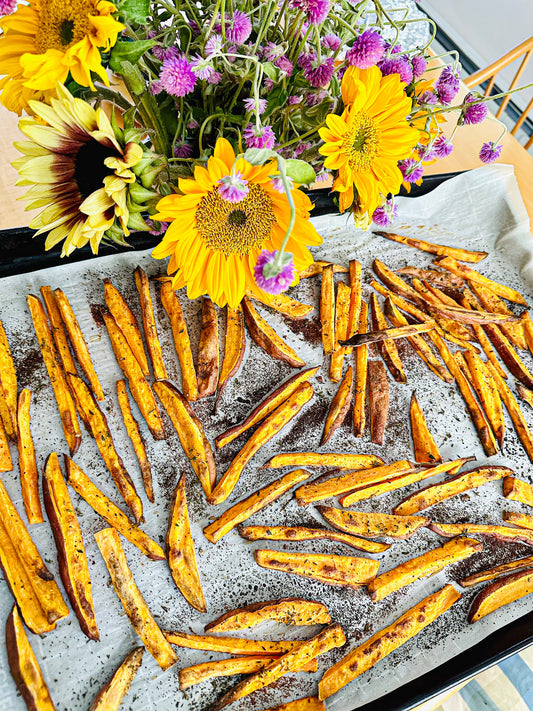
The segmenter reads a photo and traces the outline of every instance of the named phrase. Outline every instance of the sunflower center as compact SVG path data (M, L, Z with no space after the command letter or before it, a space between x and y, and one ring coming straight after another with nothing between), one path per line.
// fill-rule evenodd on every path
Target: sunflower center
M210 191L201 201L196 212L196 218L197 228L207 247L223 252L227 257L231 254L236 254L242 257L247 254L250 250L261 247L270 236L272 226L275 220L272 202L265 190L259 184L249 183L249 192L238 204L238 208L230 202L222 198L216 188Z
M352 118L351 125L343 141L343 149L348 155L348 161L352 170L360 172L369 170L378 154L380 133L372 118L363 112L358 112Z
M36 37L36 48L39 53L43 53L50 49L64 51L85 37L90 32L91 26L89 20L89 15L94 13L94 2L90 0L48 0L42 3L39 15L39 25Z
M81 146L76 155L74 177L82 198L85 199L94 192L103 187L103 182L105 177L113 174L113 170L109 168L103 163L107 157L116 156L116 151L101 144L96 139L92 139Z

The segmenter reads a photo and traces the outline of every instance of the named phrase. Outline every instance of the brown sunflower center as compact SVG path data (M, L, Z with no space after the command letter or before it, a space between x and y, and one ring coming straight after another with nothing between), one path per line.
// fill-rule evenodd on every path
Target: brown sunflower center
M350 127L343 141L343 149L348 155L348 161L352 170L360 172L369 170L378 153L380 133L373 119L365 113L362 112L354 114L352 118Z
M89 21L89 15L94 13L94 2L90 0L47 0L42 4L39 16L39 26L36 37L36 48L39 53L45 53L49 48L64 51L87 35L91 28Z
M197 228L207 247L216 250L221 251L228 256L233 253L243 257L252 249L261 247L264 242L270 237L272 226L275 220L272 202L265 190L258 184L250 183L248 195L236 204L225 200L220 196L216 187L209 192L201 201L196 212L196 218Z
M91 139L80 147L76 154L75 161L74 179L77 185L83 199L85 199L94 192L103 187L105 177L113 174L114 171L105 165L104 161L107 157L116 156L116 151L101 144L96 139Z

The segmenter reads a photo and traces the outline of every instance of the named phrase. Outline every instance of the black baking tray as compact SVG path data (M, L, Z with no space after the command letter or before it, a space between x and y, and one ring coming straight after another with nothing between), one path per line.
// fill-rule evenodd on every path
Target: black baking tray
M476 675L482 671L533 644L533 612L528 614L500 629L466 651L444 662L440 666L370 703L357 707L357 711L408 711ZM60 255L60 246L48 252L44 251L44 236L33 238L34 232L26 227L0 231L0 277L29 272L61 264L94 258L89 246L75 251L72 256L62 259ZM313 216L323 215L337 211L330 188L311 190L309 194L315 206ZM408 197L416 197L428 193L443 182L459 173L445 173L426 177L420 186L414 185ZM129 237L132 250L144 250L156 245L161 238L147 233L138 233ZM126 247L102 246L98 256L128 251Z

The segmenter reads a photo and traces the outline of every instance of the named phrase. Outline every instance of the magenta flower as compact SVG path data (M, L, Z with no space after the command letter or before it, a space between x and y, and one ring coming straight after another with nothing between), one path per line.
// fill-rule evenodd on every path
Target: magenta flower
M244 106L247 112L256 112L255 98L248 98L243 100ZM267 100L261 97L258 102L258 113L261 114L266 110L267 104Z
M275 83L274 80L273 80L268 77L266 77L264 81L264 85L265 89L269 92L275 87Z
M385 45L384 41L380 34L375 30L367 29L356 38L352 46L346 53L346 58L350 65L363 69L372 67L382 59L384 53Z
M441 102L446 105L450 104L456 95L459 89L459 79L457 74L451 68L447 66L442 71L436 84L435 90Z
M328 171L324 169L320 171L319 171L317 175L316 176L316 182L325 182L329 179L330 175L329 171Z
M397 217L398 209L397 205L394 204L392 200L387 200L384 204L376 209L373 214L372 220L376 225L385 227L390 225Z
M463 119L464 123L468 125L481 123L485 120L488 114L488 109L485 103L475 103L478 98L475 94L470 93L464 98Z
M229 22L229 27L226 25L226 38L231 42L237 44L242 44L247 40L251 33L252 29L252 24L248 16L243 12L238 10L233 13L232 17L226 15L226 21Z
M278 45L270 41L262 50L262 55L265 60L273 62L284 54L285 49L282 45Z
M165 90L171 95L181 97L193 91L197 78L186 58L184 56L176 58L172 57L165 60L163 64L159 80L162 87Z
M221 34L215 34L210 36L205 45L205 51L206 57L216 53L221 51L223 46L223 40Z
M330 0L291 0L290 4L292 8L298 9L303 11L312 25L320 25L326 18L330 9Z
M244 179L241 172L239 170L233 175L226 176L218 180L218 194L225 200L232 203L238 203L249 193L248 180Z
M209 84L217 85L221 82L222 77L221 73L217 71L214 71L208 78L207 80Z
M276 177L271 178L271 184L274 190L281 194L285 194L285 188L282 179L278 176L274 176ZM293 185L293 179L287 176L287 180L289 183L291 190Z
M287 57L283 55L277 59L274 63L282 72L286 74L286 76L291 76L294 66L292 62Z
M312 63L316 61L317 57L316 53L313 51L309 51L307 52L302 52L297 59L297 64L303 69L308 68Z
M398 162L398 166L404 178L404 180L410 183L416 183L423 175L424 170L422 166L418 162L411 158Z
M421 104L432 105L436 105L438 101L438 97L431 91L427 90L422 92L418 98L418 103Z
M287 98L288 105L295 105L299 104L303 101L303 97L300 95L292 95Z
M384 59L377 64L384 76L390 75L396 73L400 75L400 80L408 85L413 79L413 70L410 62L402 55L398 56L392 56Z
M341 38L333 33L329 33L324 36L321 41L322 46L326 49L336 52L340 48L341 42Z
M288 289L294 280L296 272L292 258L289 263L282 267L280 271L273 276L264 276L265 266L267 274L275 268L272 266L278 254L277 250L271 252L264 249L260 254L254 267L254 277L257 284L261 289L271 294L279 294Z
M180 141L175 144L174 151L174 156L178 158L190 158L193 153L193 148L188 142L184 141Z
M247 148L262 148L271 149L274 147L276 140L274 132L271 126L267 125L260 127L258 127L250 123L243 131L243 135Z
M423 75L426 70L427 66L426 60L423 55L414 55L411 59L412 68L413 72L413 77L415 80L419 78Z
M316 92L307 92L304 97L306 104L310 107L316 106L321 103L328 93L323 90Z
M214 70L208 59L203 59L200 55L196 54L191 61L191 66L194 73L198 78L205 80L209 79Z
M166 231L168 227L169 223L165 222L161 222L155 221L151 219L146 219L146 224L152 228L148 233L154 236L158 236L163 235ZM159 227L156 226L159 225Z
M438 158L444 158L448 156L453 152L454 148L452 143L443 135L440 135L435 141L433 145L433 149L435 154Z
M316 88L323 88L327 87L331 80L335 69L333 56L325 59L315 67L315 63L309 64L304 70L304 75L310 85Z
M492 163L500 157L503 147L491 141L483 143L479 155L481 161L486 164Z

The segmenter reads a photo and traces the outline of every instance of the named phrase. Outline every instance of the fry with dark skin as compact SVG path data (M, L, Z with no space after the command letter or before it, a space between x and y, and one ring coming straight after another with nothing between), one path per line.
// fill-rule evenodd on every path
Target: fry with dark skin
M32 394L30 390L25 389L20 392L17 410L17 445L18 449L20 478L23 501L28 523L34 524L43 522L42 510L39 496L37 464L33 440L30 427L30 407Z
M389 387L384 364L380 361L369 360L368 365L369 404L370 414L370 425L372 442L382 446L388 416L389 404Z
M210 635L200 635L171 631L164 631L165 637L170 643L179 647L248 656L250 655L269 656L284 654L288 651L298 648L303 642L295 640L284 640L274 641L247 639L239 637L233 637Z
M56 544L60 575L74 612L84 633L89 639L96 640L100 639L97 625L92 594L91 582L83 538L77 517L69 495L67 486L61 471L56 452L48 456L43 473L43 499Z
M365 402L366 404L368 373L368 345L363 345L356 349L355 356L355 381L354 394L353 417L354 437L362 437L365 429L366 421ZM365 301L361 301L358 329L358 335L362 335L366 333L368 328L368 307Z
M485 277L473 269L463 264L459 264L456 260L450 257L440 257L435 260L435 264L465 279L469 282L477 282L484 286L489 288L498 295L513 302L526 306L527 304L522 296L515 290Z
M362 334L358 334L345 341L340 341L341 345L359 347L365 344L378 343L384 341L404 338L418 334L425 333L431 331L435 328L435 323L429 319L420 324L409 324L405 326L396 327L392 327L381 330L369 332Z
M138 265L134 272L135 281L139 295L144 332L148 351L152 364L155 380L166 380L168 376L162 355L161 347L156 326L152 300L149 287L149 280L144 270Z
M416 395L413 391L410 406L410 421L416 462L429 463L442 462L442 457L435 442L433 437L429 431L425 417Z
M406 383L407 379L403 365L396 346L393 340L389 341L385 340L377 344L379 352L393 378L398 382ZM370 302L372 318L372 324L374 331L387 329L388 325L375 294L373 292Z
M330 439L335 432L342 424L349 410L353 396L353 367L350 365L347 369L342 381L331 403L326 419L320 445L321 446L325 445Z
M476 263L484 259L488 256L488 252L478 251L474 251L437 244L411 237L380 231L375 231L372 233L404 245L418 249L438 256L445 255L464 262Z
M315 260L308 268L303 271L299 272L299 278L302 279L310 278L319 275L321 275L323 268L332 264L334 273L346 273L349 271L346 267L337 264L322 260Z
M326 711L323 701L320 701L317 696L309 696L304 698L299 699L273 707L269 707L266 711Z
M174 651L155 621L143 597L134 580L121 544L119 535L114 528L108 528L95 533L95 538L109 573L114 588L135 631L139 636L147 650L154 658L162 669L166 670L175 664L178 659Z
M316 508L327 522L336 528L347 533L354 535L372 538L384 536L401 539L411 537L419 528L426 527L429 523L429 519L423 516L397 516L386 514L351 511L321 505Z
M460 289L464 287L466 283L464 279L448 272L444 271L438 271L434 269L424 269L410 266L406 266L396 270L395 274L402 275L415 276L435 286L453 289Z
M0 472L12 471L13 465L8 443L7 436L4 427L2 419L0 417Z
M242 302L243 311L247 327L254 341L273 358L281 360L296 368L304 367L305 363L288 344L286 344L283 340L257 311L249 299L245 297Z
M418 295L418 303L422 308L433 316L435 320L443 330L461 341L467 341L472 339L472 332L465 326L457 321L454 316L450 316L432 309L444 309L446 305L427 287L418 279L414 277L412 284ZM468 311L469 316L471 311Z
M139 428L139 426L133 415L130 404L125 381L120 379L116 384L117 394L119 404L126 430L130 439L141 470L145 491L149 500L153 503L154 499L151 466L147 456L145 443Z
M262 299L260 295L247 288L245 296L256 300L270 308L278 312L291 319L298 320L305 318L313 309L312 305L302 303L282 293L277 295L262 293L266 296Z
M512 476L504 478L503 485L503 496L509 499L517 501L533 507L533 487L529 483Z
M304 382L299 385L289 398L275 409L262 424L251 436L234 459L208 498L210 504L220 504L230 495L237 483L243 470L260 448L269 441L298 414L303 407L313 396L314 392L313 388L309 382Z
M447 523L430 523L429 528L439 535L447 538L459 535L474 535L478 534L496 538L498 540L526 543L533 546L533 534L523 529L497 525L485 524L475 524L465 523L461 524Z
M513 375L524 385L529 388L533 388L533 376L500 328L494 324L486 324L484 329L490 340L504 363Z
M484 361L475 352L465 351L462 355L467 368L467 376L474 387L476 393L494 433L501 449L503 446L505 427L503 413L503 409L499 393L493 378Z
M527 556L516 560L475 573L459 581L459 584L463 587L470 587L482 582L494 579L503 575L520 569L524 569L529 567L533 567L533 556Z
M292 541L315 540L323 539L344 544L357 550L365 551L371 553L378 553L388 549L391 545L369 541L346 534L326 529L299 527L301 526L239 526L238 529L240 536L248 540L275 540Z
M144 647L137 647L126 655L123 661L115 671L109 682L100 690L90 706L89 711L119 711L122 701L128 692L132 682L136 675L141 665L144 651Z
M171 282L163 282L161 288L161 298L162 304L170 320L175 350L180 363L183 393L189 402L198 400L198 383L192 355L191 345L185 320L180 302L172 286Z
M470 288L484 310L491 313L514 317L513 313L505 303L490 289L477 282L470 282ZM513 322L500 322L500 327L503 332L515 347L524 350L527 348L526 340L523 327L523 321L519 319L513 318Z
M503 606L515 601L533 592L533 568L526 568L525 570L519 571L503 577L483 589L474 600L470 609L468 616L468 622L473 623Z
M76 367L69 345L67 332L57 302L55 295L50 286L41 286L40 291L44 304L48 318L53 339L63 367L64 373L77 373Z
M250 628L267 620L273 620L281 624L300 626L304 625L327 624L331 622L331 617L325 605L320 602L306 600L299 598L285 598L283 599L254 603L238 609L229 611L205 626L205 630L218 633L244 630Z
M350 287L343 282L339 282L337 286L337 292L335 310L335 348L331 355L330 368L330 379L334 382L339 382L342 376L344 356L349 349L339 346L338 341L339 338L348 338L348 323L350 304Z
M143 375L149 377L149 367L140 329L136 317L119 291L114 286L109 279L104 279L104 290L106 306L116 322L141 368Z
M335 350L335 305L334 278L333 265L329 265L323 268L321 278L320 315L322 334L322 342L324 355L329 355Z
M484 325L489 324L510 325L520 320L512 314L511 315L481 311L473 311L456 306L450 306L443 304L438 306L432 304L428 304L428 308L429 312L437 316L441 314L447 318L452 319L461 324L473 324Z
M516 383L516 389L517 393L521 399L528 403L533 408L533 391L525 387L519 383Z
M357 470L384 464L383 459L374 455L357 454L335 453L295 452L276 455L266 462L261 468L280 468L286 466L302 466L335 467L342 469Z
M244 317L241 305L239 305L236 309L226 306L226 325L224 358L222 363L218 385L218 394L217 401L228 381L238 370L244 355L246 343L244 324Z
M17 402L18 396L16 371L13 359L4 327L0 320L0 416L3 422L7 437L12 441L16 441Z
M350 337L356 333L358 327L360 314L362 295L362 265L357 259L351 259L349 265L350 287L350 307L348 321L348 329L347 336Z
M29 711L55 711L56 707L54 705L36 657L31 647L23 626L21 618L16 606L14 606L7 620L5 634L7 655L10 671L18 690L21 694Z
M216 309L210 298L204 296L202 304L202 317L200 338L198 356L198 370L197 374L198 390L198 397L203 398L213 395L216 391L218 382L219 370L218 318Z

